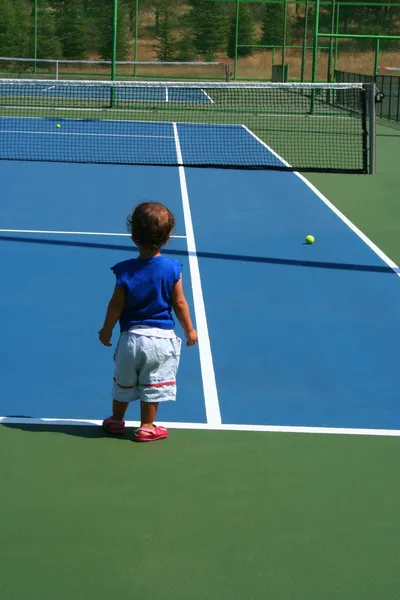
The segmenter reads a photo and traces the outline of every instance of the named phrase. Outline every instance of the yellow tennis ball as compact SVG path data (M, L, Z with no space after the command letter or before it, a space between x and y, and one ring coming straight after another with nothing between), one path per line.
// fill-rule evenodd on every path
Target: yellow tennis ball
M307 235L305 239L307 245L308 244L313 244L315 240L314 238L315 237L311 235Z
M61 126L58 122L56 125L56 128L61 128Z

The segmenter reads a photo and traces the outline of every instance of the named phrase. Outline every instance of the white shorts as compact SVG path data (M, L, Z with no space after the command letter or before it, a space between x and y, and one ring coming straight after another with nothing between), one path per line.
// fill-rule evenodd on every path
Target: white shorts
M170 339L137 334L129 332L123 332L120 336L115 354L115 364L113 394L113 399L123 402L129 402L137 400L144 402L153 402L174 401L176 397L176 376L179 364L181 348L181 338L175 337Z

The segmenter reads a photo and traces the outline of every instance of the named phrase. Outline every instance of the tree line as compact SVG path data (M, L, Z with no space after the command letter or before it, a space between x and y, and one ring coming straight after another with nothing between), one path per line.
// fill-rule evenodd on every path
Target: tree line
M153 14L152 23L145 35L154 39L154 52L157 60L168 61L214 60L218 56L233 58L235 52L236 28L236 8L234 2L223 2L208 0L139 0L139 20L145 14ZM106 60L112 57L113 13L113 0L37 0L37 58L47 58L77 60L87 59L90 53ZM284 8L282 4L245 2L239 6L238 37L239 42L238 57L250 56L255 50L249 46L257 44L281 46L283 40L284 18ZM34 0L0 0L0 56L32 57L34 53ZM377 33L395 35L399 34L400 12L394 7L365 7L361 1L358 7L342 7L340 13L340 31L352 33ZM117 60L127 60L131 52L131 43L135 29L135 0L119 0L117 39ZM287 24L287 43L301 44L303 39L304 7L298 5L289 9ZM330 7L323 6L320 15L321 29L329 28L330 16ZM362 40L354 42L347 42L361 49L367 43ZM310 11L310 44L311 38L313 7Z
M37 58L80 60L87 59L90 51L105 59L111 59L112 53L113 16L112 0L37 0ZM34 0L0 0L0 55L11 57L34 57ZM118 60L125 60L129 52L129 2L121 2L118 19Z

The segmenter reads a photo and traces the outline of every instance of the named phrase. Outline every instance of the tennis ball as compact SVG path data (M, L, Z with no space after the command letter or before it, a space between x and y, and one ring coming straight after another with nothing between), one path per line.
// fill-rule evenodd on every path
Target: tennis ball
M314 238L315 237L311 235L307 235L305 239L307 245L308 244L313 244L315 240Z
M61 125L57 123L56 126L57 128L61 128Z

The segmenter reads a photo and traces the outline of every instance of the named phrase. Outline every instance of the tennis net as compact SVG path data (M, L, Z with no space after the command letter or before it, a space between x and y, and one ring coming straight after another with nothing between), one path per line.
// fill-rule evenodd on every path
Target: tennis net
M2 79L0 83L0 159L115 164L207 167L365 173L370 171L368 146L374 141L368 126L367 86L360 84L331 84L146 82L11 80Z

